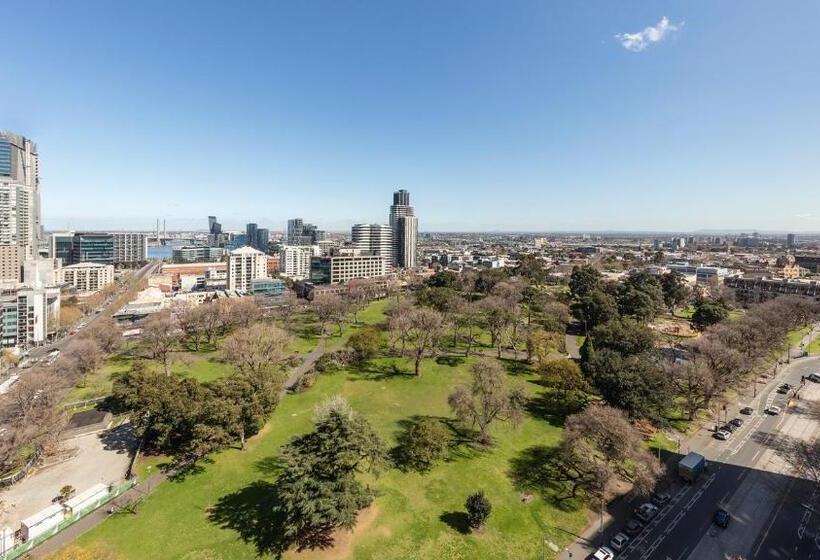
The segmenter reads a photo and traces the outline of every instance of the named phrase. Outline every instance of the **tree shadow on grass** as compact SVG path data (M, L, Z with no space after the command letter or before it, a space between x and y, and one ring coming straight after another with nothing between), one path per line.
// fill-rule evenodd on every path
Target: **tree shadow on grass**
M508 374L515 376L526 375L532 373L530 365L524 361L510 359L508 358L502 358L500 360L504 366Z
M357 366L355 370L351 372L350 379L356 380L380 381L400 377L404 377L411 378L415 377L414 373L410 370L402 369L397 363L381 364L375 364L370 362L366 362Z
M510 467L508 474L515 488L521 491L536 493L559 509L568 512L576 511L584 506L581 499L567 496L567 488L557 463L558 459L557 448L540 445L536 445L524 449L515 457L510 460Z
M209 521L224 529L229 529L237 532L243 541L255 546L258 556L269 555L279 559L288 547L283 534L282 519L277 516L274 507L277 502L275 486L271 483L264 481L257 481L239 490L222 497L208 512Z
M445 365L451 367L456 367L462 365L466 360L464 356L448 355L444 355L442 356L438 356L435 360L437 364L441 365Z
M267 477L274 477L280 475L284 467L284 462L277 456L269 456L260 459L254 463L254 467L263 475Z
M459 422L452 418L439 416L415 415L410 417L398 420L398 430L396 434L396 440L399 444L390 450L389 454L393 464L401 471L406 472L413 470L424 472L430 469L420 469L416 468L408 462L405 452L401 444L404 435L417 423L424 419L433 419L438 421L450 431L449 451L448 455L444 462L450 462L456 459L470 459L480 456L492 448L477 444L478 431L466 428Z
M525 407L528 414L533 417L547 422L551 425L557 427L562 426L567 416L574 414L583 409L586 404L586 399L575 391L566 395L562 395L558 392L548 389L533 398L529 399Z
M442 513L438 519L461 534L469 534L470 530L467 513L463 512L452 511Z

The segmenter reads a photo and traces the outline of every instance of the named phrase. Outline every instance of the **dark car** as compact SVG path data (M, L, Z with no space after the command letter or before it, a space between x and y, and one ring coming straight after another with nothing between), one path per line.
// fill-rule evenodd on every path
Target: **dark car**
M628 535L633 537L639 534L643 529L643 525L635 519L630 519L625 525L623 531Z
M726 511L722 509L718 509L714 515L714 523L720 527L727 528L730 521L730 514Z
M744 420L740 418L734 418L728 423L735 426L739 428L744 424Z
M652 502L659 507L663 507L671 500L671 496L667 493L657 493L652 498Z
M737 426L734 425L734 424L728 423L726 424L720 428L721 429L719 430L728 431L732 433L737 430Z
M751 415L754 413L754 409L751 407L745 407L740 410L741 415L742 414L747 415Z

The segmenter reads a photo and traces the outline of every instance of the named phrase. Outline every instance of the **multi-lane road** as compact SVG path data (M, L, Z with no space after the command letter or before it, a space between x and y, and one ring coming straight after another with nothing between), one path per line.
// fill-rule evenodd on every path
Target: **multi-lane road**
M784 382L800 387L802 377L820 370L820 358L803 358L795 360L761 390L756 398L746 404L754 408L753 415L740 415L728 410L728 419L736 416L744 419L744 425L727 441L703 437L694 440L691 450L704 454L708 462L708 469L695 484L674 483L669 490L671 500L617 558L627 560L725 560L730 557L748 560L820 560L820 494L813 483L793 476L793 466L783 452L783 441L799 439L812 441L820 427L820 385L807 380L795 399L793 390L788 396L777 393L777 386ZM727 529L721 529L714 524L713 516L718 507L727 510L733 517ZM627 519L621 517L613 520L603 535L603 542L619 531ZM764 412L772 404L782 407L783 412L777 416Z

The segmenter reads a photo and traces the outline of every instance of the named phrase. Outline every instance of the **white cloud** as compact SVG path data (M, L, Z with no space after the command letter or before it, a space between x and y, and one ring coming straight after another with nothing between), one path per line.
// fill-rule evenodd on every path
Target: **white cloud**
M623 47L632 52L639 52L645 49L652 44L662 41L665 37L683 27L684 22L677 24L672 24L666 16L663 16L657 25L647 27L642 31L635 33L621 33L614 35Z

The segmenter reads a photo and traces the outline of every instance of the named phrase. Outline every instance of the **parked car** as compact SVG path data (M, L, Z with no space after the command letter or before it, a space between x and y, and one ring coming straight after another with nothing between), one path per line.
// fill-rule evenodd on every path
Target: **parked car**
M625 524L623 532L632 537L638 535L643 529L643 525L638 521L634 519L631 519Z
M812 372L814 373L810 373L807 377L810 381L820 383L820 372Z
M782 410L779 406L773 405L769 407L764 411L768 414L773 415L778 415L780 414Z
M612 560L615 558L615 554L610 548L605 546L601 546L593 555L592 558L595 560Z
M623 551L626 547L630 541L630 537L623 533L619 531L610 541L610 546L614 551L619 552Z
M725 510L719 508L714 515L714 523L722 528L727 528L731 518L729 513Z
M740 418L734 418L728 423L738 428L742 427L743 423L744 425L744 420Z
M751 407L750 407L746 406L748 407L743 407L740 411L741 414L747 415L751 415L754 413L754 409Z
M645 523L649 522L659 511L658 507L651 503L648 502L643 504L637 508L635 514L637 518Z
M725 440L723 441L730 439L731 435L731 432L724 430L718 430L714 435L715 438L721 440Z
M730 423L726 424L719 429L722 431L728 431L732 434L736 429L737 431L737 427Z
M781 385L777 389L777 393L780 394L786 394L790 391L790 387Z
M661 508L667 504L671 499L670 494L666 493L661 493L653 495L652 502L653 503L660 508Z

